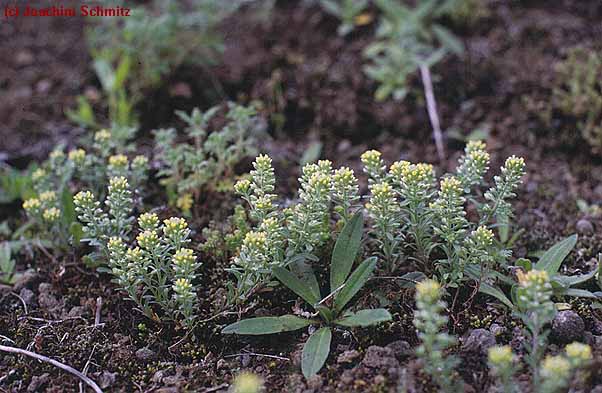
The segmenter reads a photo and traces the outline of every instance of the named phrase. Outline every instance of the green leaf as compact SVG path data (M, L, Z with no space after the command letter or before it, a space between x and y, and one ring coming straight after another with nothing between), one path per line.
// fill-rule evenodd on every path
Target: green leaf
M340 312L345 306L365 284L372 274L376 266L377 261L377 257L371 257L363 261L351 275L340 292L335 297L334 305L337 312Z
M557 243L544 253L536 264L534 269L546 271L551 276L557 273L563 261L574 247L577 241L577 235L574 234Z
M293 315L286 315L278 317L261 317L242 320L227 326L222 330L222 334L256 335L272 334L297 330L310 325L315 322L314 320L301 318Z
M321 154L323 145L322 142L317 141L310 144L303 154L300 160L300 165L303 166L306 164L314 162L318 160Z
M568 288L569 287L581 284L586 282L593 278L597 274L597 268L586 274L580 275L567 276L563 275L557 275L552 277L552 280L559 282L563 286Z
M493 297L501 301L505 305L511 309L515 308L513 304L500 289L482 281L479 288L479 292Z
M522 267L527 272L533 269L532 263L529 259L523 258L518 258L515 262L515 266L517 266Z
M331 292L343 285L350 272L361 245L361 241L364 222L362 212L357 212L344 227L338 237L333 250L331 259L330 288Z
M593 293L587 290L574 288L569 288L562 294L566 296L585 298L597 298L597 296Z
M61 198L62 221L65 225L65 227L69 228L72 222L76 221L76 215L75 208L73 200L73 196L69 190L65 188L62 193Z
M129 55L122 56L122 58L115 72L115 78L113 82L113 89L117 90L123 87L126 80L130 72L131 59Z
M377 324L391 320L392 318L391 314L387 310L380 308L382 309L371 309L361 310L357 312L348 312L342 317L335 321L336 324L348 327L354 327L359 326L364 327Z
M319 298L310 288L307 284L302 281L290 271L284 268L280 267L273 267L272 272L281 282L295 293L302 298L312 306L319 302Z
M69 233L71 234L72 238L72 242L74 246L78 246L80 243L83 236L83 229L82 225L78 222L72 222L70 226L69 227Z
M461 55L464 51L464 47L461 41L454 36L450 31L443 27L439 25L433 25L432 27L433 31L442 45L457 55Z
M302 355L302 372L306 379L308 379L317 374L324 364L330 351L330 346L332 335L331 330L327 327L322 327L309 337L303 348Z
M290 264L291 270L294 274L296 274L301 281L305 284L316 299L320 299L321 297L320 289L319 284L310 264L306 263L305 260L307 258L297 258L294 262Z

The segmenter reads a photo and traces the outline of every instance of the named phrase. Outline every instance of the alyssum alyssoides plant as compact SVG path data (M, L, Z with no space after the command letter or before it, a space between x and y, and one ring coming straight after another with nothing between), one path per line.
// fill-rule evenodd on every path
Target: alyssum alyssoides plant
M337 238L330 261L330 290L327 296L323 296L317 278L311 268L306 268L299 274L284 267L276 266L272 268L273 274L286 286L307 302L315 311L308 318L294 315L286 315L278 317L262 317L247 319L231 324L221 331L225 334L258 335L271 334L301 329L318 324L317 330L313 330L303 349L301 367L304 375L307 379L319 372L328 357L333 329L337 327L347 328L369 326L390 320L391 316L386 309L366 309L354 312L348 309L348 303L368 281L376 265L376 257L366 258L352 273L353 263L361 252L361 243L363 231L363 215L358 211L347 223Z
M270 283L274 267L292 266L295 270L302 267L304 259L317 260L322 248L331 236L330 219L334 212L342 223L348 223L359 201L357 180L351 169L343 167L333 171L331 161L323 160L305 165L302 170L297 202L284 209L278 207L276 203L274 170L270 158L265 155L259 155L255 161L249 179L240 180L235 186L235 190L249 204L249 216L253 226L245 236L239 253L233 260L233 264L229 271L236 277L236 283L229 286L228 303L243 303L257 290Z
M132 196L132 191L128 180L122 176L110 178L107 196L104 202L107 208L107 212L101 207L101 203L91 191L81 191L74 196L75 211L77 212L79 221L83 224L83 231L84 237L82 241L87 243L96 249L85 258L96 265L100 265L109 260L109 251L107 244L110 238L115 237L128 239L132 228L134 202Z
M196 290L194 282L199 264L192 249L188 248L190 232L187 223L184 219L174 217L166 219L161 226L158 217L155 213L144 213L138 219L140 231L136 238L137 246L129 249L121 237L111 237L108 241L107 247L110 253L109 268L117 284L138 307L145 316L157 321L168 320L178 322L191 330L195 322ZM161 310L161 316L153 309L156 304Z
M416 327L421 344L416 350L416 354L423 362L425 370L442 391L449 392L462 392L462 383L454 374L454 368L458 362L457 358L446 356L445 351L455 344L456 339L443 331L449 319L443 314L446 306L441 299L443 291L439 283L431 279L427 279L416 284L416 309L414 313L414 326Z
M541 370L541 383L537 385L533 385L533 391L539 393L557 393L566 391L572 376L576 374L578 370L588 364L592 359L592 351L591 346L577 342L573 342L565 347L565 353L552 356L547 356L541 363L539 367ZM495 377L497 377L499 387L503 393L518 393L520 390L514 379L515 374L518 369L517 364L517 356L513 354L512 349L506 345L504 346L497 346L490 348L488 353L489 365Z
M503 265L510 252L495 245L493 233L489 227L506 221L513 214L508 200L512 199L524 173L524 159L513 156L507 159L499 175L494 177L494 184L482 193L481 188L484 184L483 178L489 167L489 156L483 142L469 142L455 172L444 176L437 190L434 169L429 164L400 161L393 163L388 170L379 152L373 150L365 152L361 158L369 180L369 201L366 205L372 224L370 231L378 241L380 254L386 268L391 272L409 257L417 263L423 272L429 274L436 271L445 287L455 287L468 278L485 281L490 267L495 263ZM475 222L468 221L465 206L470 203L475 207L479 217ZM445 256L438 259L431 257L437 249Z

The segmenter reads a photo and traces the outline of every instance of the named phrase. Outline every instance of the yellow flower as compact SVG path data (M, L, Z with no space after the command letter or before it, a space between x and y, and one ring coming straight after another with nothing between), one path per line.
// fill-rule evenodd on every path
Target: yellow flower
M268 155L262 154L258 156L257 156L253 165L256 170L263 171L271 170L272 160Z
M250 232L246 234L244 241L244 245L250 248L256 248L261 250L266 246L267 236L265 232Z
M192 249L182 248L175 253L173 259L173 263L179 266L190 266L195 263L196 258Z
M490 362L494 365L501 367L509 365L513 362L514 358L511 348L507 345L503 346L495 346L490 348L488 352L488 358Z
M263 381L260 377L255 374L247 372L243 372L237 376L234 380L232 387L232 393L259 393L262 389L263 385Z
M56 200L56 193L53 191L44 191L46 192L42 192L39 196L40 201L45 202L52 202Z
M416 284L416 288L417 298L429 303L432 303L438 300L440 296L441 286L437 281L430 279L426 279Z
M452 196L460 194L462 192L461 183L457 178L453 177L446 177L441 181L440 186L442 196Z
M513 172L519 173L523 172L525 167L525 162L523 158L519 157L517 157L513 155L506 160L504 165L505 169L509 171L515 173Z
M330 176L327 175L323 173L318 172L318 173L313 174L309 180L309 184L311 187L322 188L330 188Z
M44 211L42 216L45 221L49 223L51 223L57 220L60 216L60 211L59 209L55 207L50 207L52 208L47 209Z
M128 249L126 253L126 256L130 261L135 262L139 261L142 257L142 250L138 247L136 247L132 249Z
M141 155L138 155L133 159L132 163L134 167L146 167L148 164L148 158L145 156Z
M32 179L35 183L36 182L40 180L44 177L46 176L46 172L44 169L40 168L37 168L32 174Z
M193 204L193 199L192 194L188 193L186 193L180 196L179 196L176 202L176 207L178 208L185 213L189 213Z
M531 270L525 274L521 271L517 271L517 276L519 283L522 287L528 287L532 285L544 285L549 282L549 277L546 271L535 270Z
M266 195L260 197L255 201L255 205L258 210L270 210L273 206L272 201L270 196Z
M69 160L70 160L77 164L80 164L84 162L86 155L86 154L85 150L81 149L77 149L70 151L68 155Z
M163 221L164 225L163 231L165 235L169 237L177 234L183 237L184 231L189 227L185 219L176 217L172 217Z
M570 372L571 368L570 363L562 356L558 355L556 356L547 356L543 362L541 374L544 379L549 378L557 379L560 378L567 378Z
M159 219L157 215L154 213L144 213L139 216L138 221L140 227L144 230L152 230L156 229L159 223Z
M385 200L389 199L393 197L393 190L390 184L386 183L387 182L384 182L375 184L371 187L371 191L375 199L382 200L380 199Z
M361 160L364 165L374 164L378 165L380 164L381 154L379 151L375 150L368 150L361 155Z
M486 149L486 145L483 141L477 140L479 141L469 141L467 145L466 146L465 150L467 154L470 154L474 152L481 151L485 151Z
M94 195L89 191L79 191L74 197L74 204L79 207L90 207L95 201Z
M124 155L122 154L118 154L109 157L109 165L113 166L114 167L123 167L127 166L128 162L128 158Z
M63 151L61 150L55 150L50 153L50 159L53 160L58 160L64 158L65 155Z
M122 176L117 176L119 177L114 177L110 179L109 184L109 193L114 192L119 192L127 190L129 188L129 184L126 178Z
M101 143L109 141L111 138L111 134L108 130L104 129L95 133L94 140Z
M479 226L476 230L472 232L472 237L473 235L474 240L479 246L484 247L488 247L493 243L493 239L494 235L492 231L484 226Z
M149 250L153 248L158 245L159 241L157 233L153 231L146 230L138 234L136 239L140 247L144 249Z
M398 178L401 178L403 173L412 165L409 161L402 160L404 161L397 161L392 164L389 171L391 174Z
M356 179L354 175L354 171L347 167L342 167L334 171L332 179L335 186L339 189L344 189L352 186L356 183Z
M121 238L117 237L111 237L108 242L107 245L108 249L111 250L118 250L123 248L124 246L124 244Z
M25 200L22 206L25 210L29 212L34 212L41 208L41 203L39 199L35 198L31 198L26 200Z
M246 194L251 186L251 182L247 179L241 179L234 185L234 189L236 193L241 194Z
M582 343L577 342L573 342L565 347L565 350L568 357L580 361L586 361L592 359L592 350L590 346Z
M180 278L175 281L174 288L176 292L187 292L191 290L192 289L192 285L188 279L184 278Z

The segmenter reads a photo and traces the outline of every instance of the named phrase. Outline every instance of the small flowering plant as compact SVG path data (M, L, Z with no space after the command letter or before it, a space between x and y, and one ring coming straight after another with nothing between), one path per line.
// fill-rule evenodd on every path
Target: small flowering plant
M263 286L269 284L275 267L300 264L299 260L318 260L318 255L331 236L333 231L330 226L331 216L336 215L342 225L348 224L358 206L359 197L357 180L351 169L344 167L333 170L331 161L323 160L305 165L299 178L300 188L298 194L298 201L285 209L280 208L276 202L274 171L271 158L266 155L259 155L256 159L249 177L241 180L235 184L234 189L247 202L252 223L250 230L247 230L239 252L233 259L233 265L229 270L236 278L236 284L229 284L229 302L240 303L246 301L253 293Z
M590 346L579 342L573 342L565 347L565 354L549 355L540 363L539 367L541 371L541 383L533 382L533 391L540 393L556 393L566 391L572 375L581 368L588 364L592 359L592 350ZM518 357L514 355L510 347L506 346L495 346L489 349L489 365L493 373L499 380L499 385L504 393L514 393L519 391L518 387L514 381L514 375L518 368L516 365Z
M517 305L517 314L523 322L526 328L525 332L531 341L527 344L528 355L526 359L533 372L533 382L534 386L538 386L540 382L540 373L539 364L546 347L548 331L543 328L553 320L556 314L556 309L552 299L553 292L548 273L546 271L534 269L526 273L519 271L518 276L519 286L516 291Z
M128 238L134 218L132 214L134 203L131 188L127 179L121 176L110 178L107 197L104 203L107 208L107 212L102 208L100 203L91 191L81 191L74 196L75 211L77 212L79 221L83 224L84 241L97 250L86 258L98 265L109 259L109 251L107 247L107 243L110 237Z
M185 135L189 141L177 143L177 133L175 129L163 129L155 132L155 141L157 157L161 164L158 174L167 190L170 201L184 213L189 214L194 201L198 200L202 191L219 191L225 189L231 190L234 176L234 166L247 156L256 154L254 145L260 124L255 108L229 103L226 116L227 122L221 129L210 130L210 123L221 108L215 107L203 112L196 108L189 114L182 112L175 112L186 124Z
M445 357L445 351L456 343L456 339L443 331L449 319L443 314L446 304L441 300L442 289L439 283L429 278L416 284L416 309L414 313L414 322L421 344L416 350L417 356L423 360L425 370L444 392L462 392L462 385L454 375L454 368L458 362L454 357Z
M368 176L370 195L366 207L372 222L370 232L378 241L380 255L386 270L394 271L399 264L409 258L417 262L423 272L430 273L436 271L446 287L456 287L466 279L486 280L488 269L495 264L504 264L510 252L499 247L490 228L511 216L512 210L508 200L512 199L524 173L524 159L513 156L507 159L499 175L494 177L494 185L480 195L478 188L484 185L483 178L489 168L489 157L484 142L469 142L455 172L442 177L437 190L434 170L431 165L422 163L414 164L407 161L394 162L388 169L379 152L374 150L366 151L361 158L365 172ZM471 203L479 214L478 220L472 222L467 219L466 208ZM443 252L444 258L432 257Z
M61 207L55 191L43 191L36 197L25 200L22 206L28 217L36 226L40 232L41 237L48 239L62 239L54 244L67 244L67 240L64 235L69 231L65 226L60 207Z
M144 213L138 219L139 233L136 238L137 245L129 249L121 237L110 237L107 246L110 254L109 268L119 286L137 306L144 315L156 321L168 320L177 322L190 329L193 327L196 316L195 308L197 302L195 280L199 264L193 250L187 247L190 241L190 230L185 219L175 217L164 220L161 226L156 213ZM161 309L160 314L155 310L155 306Z
M329 354L333 328L363 327L378 324L390 320L391 316L386 309L366 309L353 312L346 306L367 282L375 269L376 257L367 258L352 272L354 262L360 253L363 230L363 215L359 212L351 217L339 235L333 249L330 264L330 293L326 296L322 296L318 280L311 268L307 267L299 274L295 270L277 266L272 268L274 275L286 286L312 306L315 313L309 319L293 315L286 315L278 317L263 317L247 319L231 324L221 331L225 334L256 335L272 334L300 329L313 325L322 325L319 329L312 332L303 349L301 366L304 376L308 378L318 373L324 364ZM264 247L266 242L262 234L261 238L253 238L252 242L258 242L260 247Z

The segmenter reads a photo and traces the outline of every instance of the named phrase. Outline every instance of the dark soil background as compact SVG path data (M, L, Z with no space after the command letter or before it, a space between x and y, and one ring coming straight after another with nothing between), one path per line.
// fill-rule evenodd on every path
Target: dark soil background
M18 270L27 272L15 287L0 289L0 338L9 337L8 345L27 348L83 370L108 391L225 392L233 375L246 368L264 376L269 391L314 392L394 392L400 380L411 391L434 391L409 349L417 343L412 323L413 292L399 288L389 281L374 281L359 302L376 305L375 293L385 293L392 299L393 324L355 332L353 337L337 333L327 365L318 377L306 382L299 371L301 333L250 339L219 336L220 327L237 317L220 318L197 328L197 341L184 338L182 333L154 325L131 311L133 307L114 291L109 278L84 267L76 255L56 261L38 254L18 261ZM362 50L372 37L374 24L360 28L344 39L336 35L338 21L315 6L295 1L279 1L267 24L252 23L242 12L224 23L225 49L222 64L208 71L184 67L173 74L141 104L144 138L153 128L174 123L173 110L216 105L215 97L246 101L256 99L264 102L264 113L272 122L272 139L261 148L276 159L279 179L294 186L299 171L296 163L309 143L318 139L325 143L322 156L360 171L359 155L368 148L380 149L388 161L400 159L432 162L441 174L454 167L464 143L450 138L446 140L448 161L438 163L427 115L418 93L403 102L376 103L373 98L374 84L362 73ZM545 248L567 235L579 232L579 243L563 268L570 274L590 272L602 247L601 218L578 210L577 198L592 204L602 204L602 163L575 131L571 133L543 125L525 102L525 96L545 105L552 87L555 63L561 60L567 48L579 44L599 48L602 34L602 2L593 0L525 1L486 1L491 14L472 27L455 29L467 47L463 58L449 58L432 71L438 75L435 92L444 129L456 129L465 135L478 128L489 130L488 144L494 174L509 154L525 156L529 170L515 204L517 228L525 228L513 252L517 258ZM63 116L79 93L93 94L98 87L85 46L82 18L19 18L0 22L0 160L21 168L33 160L43 159L58 141L69 143L81 132ZM0 391L79 391L79 381L51 366L25 358L0 354ZM461 338L473 327L503 326L497 342L508 343L514 335L508 314L489 298L450 309L450 329ZM463 360L459 370L467 384L467 391L486 391L490 385L484 354L462 341L456 352ZM202 308L210 316L213 302L222 293L219 285L227 279L226 263L204 258ZM247 312L247 316L289 311L294 305L294 296L279 288L276 293L264 293L258 306ZM594 345L596 356L602 356L602 321L579 300L573 304L587 325L584 340ZM592 391L601 381L598 366L581 392ZM209 78L217 80L222 90L219 94L207 94ZM206 223L211 213L199 208L196 223ZM99 297L102 301L100 326L93 325ZM191 94L174 95L183 85ZM420 80L411 83L420 92ZM559 341L549 348L558 352ZM228 209L232 201L222 201Z

